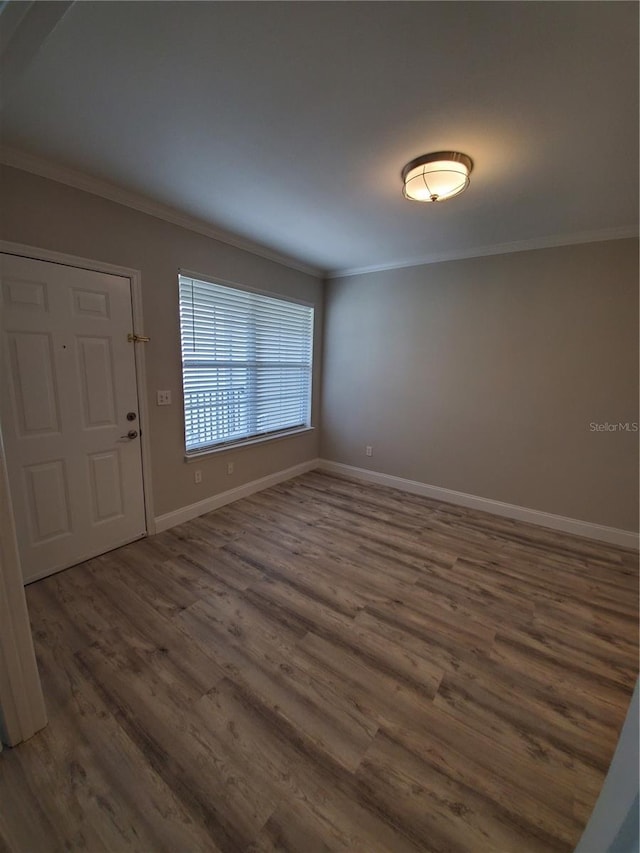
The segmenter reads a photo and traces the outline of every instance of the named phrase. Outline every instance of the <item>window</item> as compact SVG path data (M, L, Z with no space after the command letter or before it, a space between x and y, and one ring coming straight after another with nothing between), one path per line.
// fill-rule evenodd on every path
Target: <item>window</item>
M220 284L201 281L180 275L179 289L185 421L185 441L187 453L260 436L265 436L310 425L313 307Z

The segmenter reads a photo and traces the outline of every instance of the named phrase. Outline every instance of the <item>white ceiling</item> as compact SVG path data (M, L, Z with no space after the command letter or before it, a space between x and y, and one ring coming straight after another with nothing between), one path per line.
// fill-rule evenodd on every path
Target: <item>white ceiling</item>
M638 222L638 4L622 2L118 2L76 2L67 11L29 59L10 75L2 114L3 144L115 184L325 271L371 268L632 233ZM401 197L400 169L409 159L439 149L461 150L475 160L469 189L459 198L433 206L410 203Z

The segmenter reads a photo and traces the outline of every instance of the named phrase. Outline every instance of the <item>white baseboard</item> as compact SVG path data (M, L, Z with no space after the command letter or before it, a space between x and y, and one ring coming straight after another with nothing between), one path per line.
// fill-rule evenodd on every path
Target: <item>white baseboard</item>
M564 532L632 549L638 550L640 544L638 533L553 514L403 478L324 459L314 459L255 480L155 518L156 533L158 533L277 484L315 469L341 474L347 477L390 487L442 501L470 508Z
M212 511L230 503L317 468L319 463L319 459L314 459L247 483L168 513L155 517L156 534L177 525Z
M341 474L348 477L390 487L442 501L475 509L588 538L632 549L639 550L639 537L638 533L588 522L502 502L399 477L327 460L319 459L317 467L321 470Z

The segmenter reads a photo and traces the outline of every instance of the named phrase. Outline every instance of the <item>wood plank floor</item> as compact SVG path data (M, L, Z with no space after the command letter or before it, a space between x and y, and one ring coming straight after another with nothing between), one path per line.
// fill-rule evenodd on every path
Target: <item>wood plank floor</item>
M0 756L0 850L21 853L64 851L165 853L235 853L353 851L359 853L572 851L596 800L627 709L638 669L638 556L632 552L403 493L314 472L29 586L27 595L50 718L49 726L27 743Z

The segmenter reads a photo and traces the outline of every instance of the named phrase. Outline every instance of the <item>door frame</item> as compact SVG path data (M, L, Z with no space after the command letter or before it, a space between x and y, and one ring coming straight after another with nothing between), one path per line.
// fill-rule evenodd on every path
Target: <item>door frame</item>
M127 278L130 284L133 324L132 332L136 335L144 335L142 304L141 272L134 269L22 244L0 240L0 252L37 260L54 263ZM144 510L147 536L157 533L153 505L151 465L151 448L149 430L149 410L148 406L145 351L144 344L133 344L139 409Z

